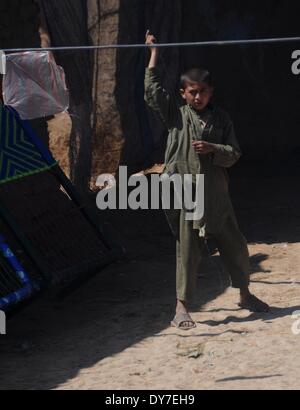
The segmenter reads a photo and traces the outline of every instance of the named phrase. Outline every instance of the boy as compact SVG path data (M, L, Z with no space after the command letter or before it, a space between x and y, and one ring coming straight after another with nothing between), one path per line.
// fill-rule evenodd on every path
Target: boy
M228 191L228 180L226 168L231 167L239 158L241 154L231 120L223 110L213 106L210 102L213 92L212 82L209 72L203 69L195 69L187 71L181 78L181 88L180 93L186 104L180 108L161 85L157 68L158 50L155 46L156 39L147 31L146 36L146 43L149 47L151 52L150 62L146 72L145 85L145 98L149 106L159 114L169 131L165 160L165 171L170 175L177 173L182 174L204 174L205 182L205 200L204 216L199 220L192 221L186 220L184 210L171 210L166 212L170 226L177 239L177 257L176 280L177 303L175 316L171 324L183 330L188 330L196 326L187 309L187 305L191 298L196 284L197 270L200 261L204 243L207 237L211 237L215 240L223 262L230 275L233 288L240 288L240 307L254 312L267 312L270 307L249 292L249 275L250 269L247 243L237 224Z

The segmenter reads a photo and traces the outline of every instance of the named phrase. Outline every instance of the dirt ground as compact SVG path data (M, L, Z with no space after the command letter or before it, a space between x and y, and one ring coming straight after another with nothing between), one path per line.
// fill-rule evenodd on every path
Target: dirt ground
M241 227L249 242L252 271L252 290L272 306L269 314L254 314L237 308L238 292L230 288L228 279L217 255L205 259L199 272L198 305L193 306L193 317L197 322L197 328L187 333L170 327L169 322L173 315L175 284L175 244L162 213L158 211L117 213L107 215L128 249L127 259L108 267L91 281L71 295L61 304L48 298L36 301L9 321L7 336L0 336L0 389L235 389L300 389L300 335L292 333L292 313L300 310L300 221L298 181L289 178L256 180L243 178L232 181L233 199Z

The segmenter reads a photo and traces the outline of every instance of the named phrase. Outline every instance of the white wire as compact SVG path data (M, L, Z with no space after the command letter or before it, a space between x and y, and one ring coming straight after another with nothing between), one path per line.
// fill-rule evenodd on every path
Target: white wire
M235 45L258 44L262 43L269 44L273 43L294 42L300 41L300 37L283 37L279 38L270 38L256 39L234 40L211 41L195 42L169 43L156 43L153 47L161 48L182 47L214 46ZM135 48L148 48L152 46L144 44L111 44L109 45L85 46L67 46L57 47L35 48L25 48L3 49L4 52L9 53L18 52L33 51L70 51L91 50L112 49Z

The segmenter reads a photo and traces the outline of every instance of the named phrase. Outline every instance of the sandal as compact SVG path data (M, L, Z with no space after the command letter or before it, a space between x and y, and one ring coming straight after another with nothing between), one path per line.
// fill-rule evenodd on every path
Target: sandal
M196 326L196 325L194 321L193 321L188 313L180 313L176 314L172 322L171 321L171 326L175 327L182 330L189 330L197 327ZM183 326L183 323L189 323L191 324L187 326Z

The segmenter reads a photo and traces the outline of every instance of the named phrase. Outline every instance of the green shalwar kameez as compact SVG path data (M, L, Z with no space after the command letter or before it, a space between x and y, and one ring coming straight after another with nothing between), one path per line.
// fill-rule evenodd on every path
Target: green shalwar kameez
M228 176L226 168L230 167L239 159L241 152L235 136L233 125L227 113L219 108L210 105L205 111L200 113L187 105L179 107L163 87L160 80L158 68L147 68L145 82L145 99L149 106L159 114L167 127L169 132L165 157L165 167L164 172L170 175L179 174L183 177L184 174L204 174L204 185L205 189L204 204L204 215L200 220L187 221L185 217L185 210L170 209L166 213L170 226L177 239L177 266L176 270L177 298L183 301L191 301L196 287L197 270L200 262L204 244L204 240L208 237L213 237L218 247L223 262L231 278L232 287L239 288L249 285L249 255L246 241L239 229L235 216L228 190ZM201 139L216 144L218 152L208 155L198 155L192 145L192 141Z

